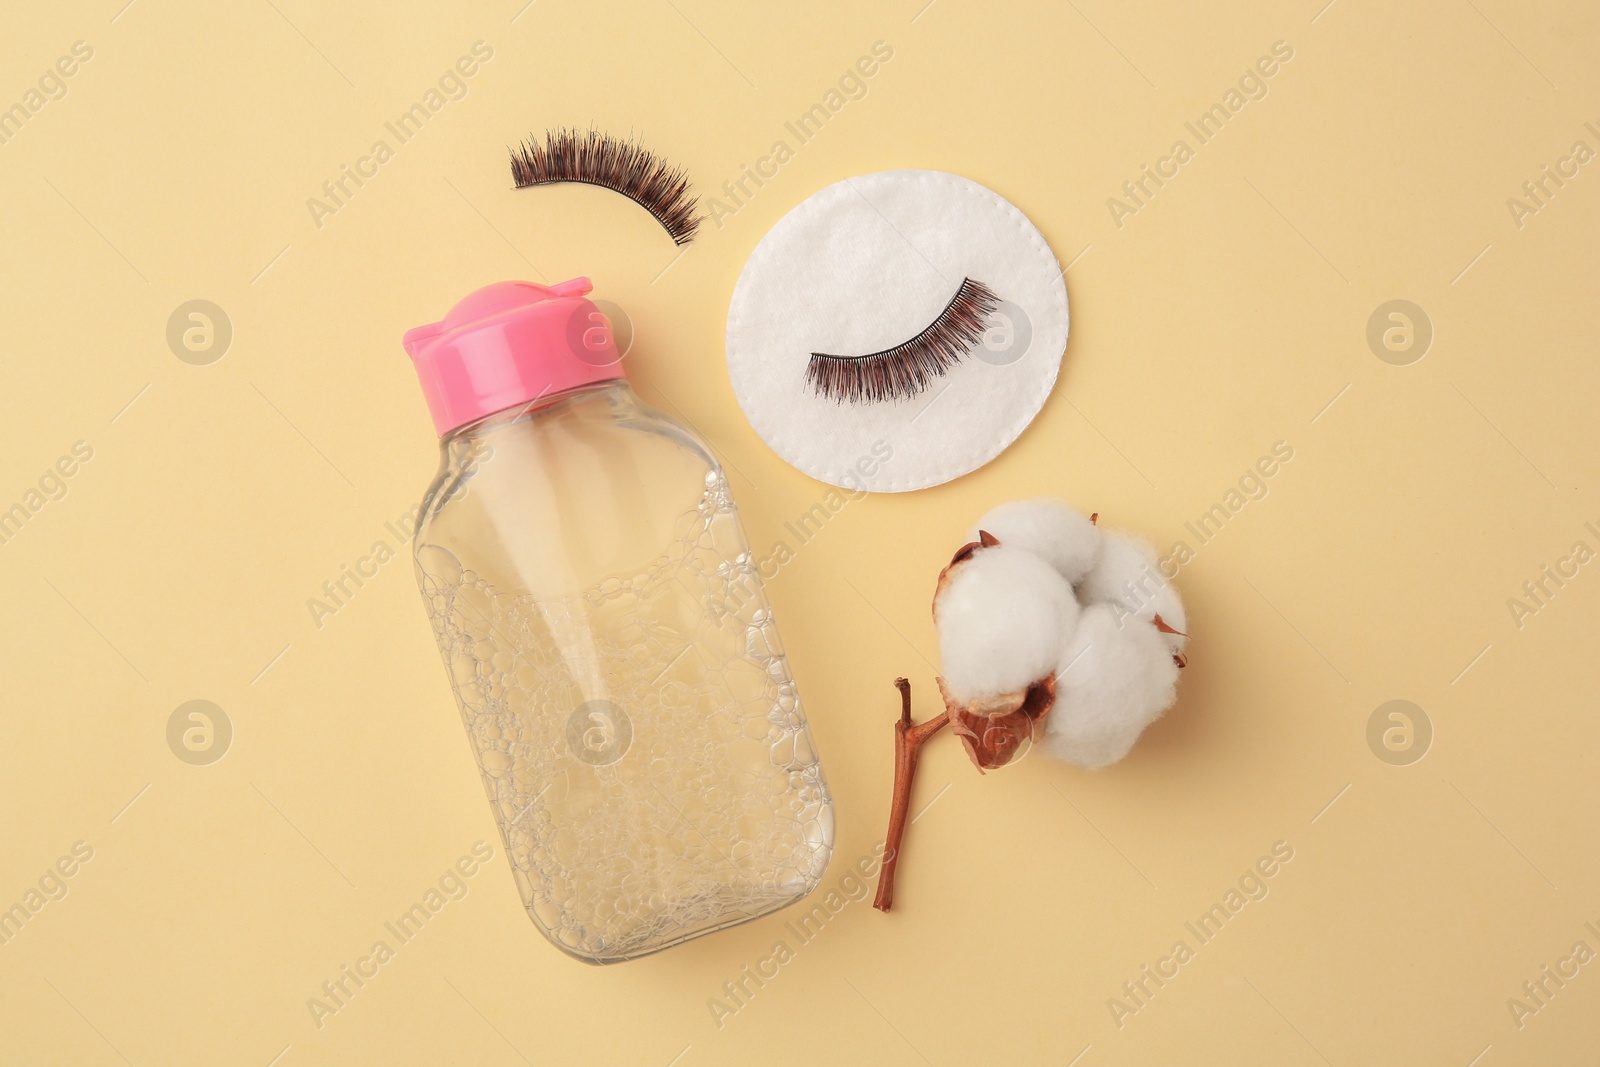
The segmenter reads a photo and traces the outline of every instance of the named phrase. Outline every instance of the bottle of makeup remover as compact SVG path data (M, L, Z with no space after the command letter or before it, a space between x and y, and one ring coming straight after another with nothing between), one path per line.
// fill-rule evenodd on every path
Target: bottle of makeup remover
M423 503L413 544L418 582L524 905L535 923L558 948L583 961L607 963L634 958L784 907L817 887L832 849L833 819L828 789L724 471L692 432L643 405L625 380L610 323L590 299L587 278L550 286L506 281L463 298L441 322L413 329L404 337L440 438L441 465Z

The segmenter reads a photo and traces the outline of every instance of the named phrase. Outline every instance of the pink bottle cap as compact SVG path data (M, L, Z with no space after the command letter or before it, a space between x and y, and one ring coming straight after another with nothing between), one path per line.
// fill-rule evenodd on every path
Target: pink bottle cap
M477 290L458 302L442 321L410 329L402 341L414 364L435 426L440 436L491 414L581 386L624 377L609 322L586 295L593 289L589 279L581 277L550 286L518 281L500 282Z

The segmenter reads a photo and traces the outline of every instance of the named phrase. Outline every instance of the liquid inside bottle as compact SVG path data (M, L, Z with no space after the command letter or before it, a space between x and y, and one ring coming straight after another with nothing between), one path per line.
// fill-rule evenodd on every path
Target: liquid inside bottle
M778 633L723 473L706 448L686 429L641 405L624 380L586 386L451 430L441 439L441 469L423 505L414 546L418 582L526 911L553 943L576 958L602 964L637 957L780 908L816 888L832 850L831 801Z

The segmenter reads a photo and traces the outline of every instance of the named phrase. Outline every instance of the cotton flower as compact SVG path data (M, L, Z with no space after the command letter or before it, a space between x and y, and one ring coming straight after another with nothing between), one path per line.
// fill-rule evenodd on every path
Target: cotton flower
M1097 562L1101 549L1101 535L1093 521L1056 498L1041 498L1003 503L985 514L967 538L976 541L978 528L988 531L1002 544L1031 552L1051 565L1070 583L1077 585Z
M1004 765L1023 753L1042 734L1049 751L1075 764L1095 769L1124 758L1145 727L1171 705L1186 638L1187 617L1174 585L1162 575L1154 552L1139 538L1102 529L1060 501L1045 499L1005 503L985 514L974 535L940 576L933 607L943 674L939 682L950 719L980 771Z
M1143 730L1172 704L1186 640L1187 617L1174 585L1162 574L1154 551L1139 538L1102 528L1058 500L1009 501L989 511L941 576L934 603L943 674L939 682L951 721L980 770L1002 766L1020 756L1041 735L1051 753L1083 767L1099 768L1124 758Z
M1172 704L1188 625L1182 602L1144 541L1104 530L1057 500L1031 500L1004 504L987 513L938 578L933 607L943 672L938 683L945 711L919 724L912 721L910 683L900 677L901 715L895 726L894 792L875 908L889 912L920 748L949 724L980 772L1011 763L1039 739L1054 756L1091 770L1122 760L1144 730Z
M1091 770L1122 760L1145 728L1173 703L1179 667L1162 633L1144 620L1120 618L1108 603L1095 603L1083 608L1073 635L1064 650L1056 681L1056 701L1049 715L1043 739L1047 751L1064 760Z

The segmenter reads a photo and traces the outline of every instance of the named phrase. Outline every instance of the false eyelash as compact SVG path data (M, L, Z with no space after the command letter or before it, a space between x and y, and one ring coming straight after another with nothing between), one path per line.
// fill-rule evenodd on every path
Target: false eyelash
M955 295L930 325L909 340L882 351L855 358L812 352L805 378L816 394L829 397L840 403L873 403L916 396L938 377L942 377L979 343L989 324L989 317L1000 303L998 296L983 283L965 277Z
M698 213L698 197L691 193L687 174L639 145L593 129L583 133L570 129L548 130L543 141L532 135L520 146L510 149L512 174L516 188L559 183L584 183L606 188L632 199L650 212L679 246L690 243L702 218Z

